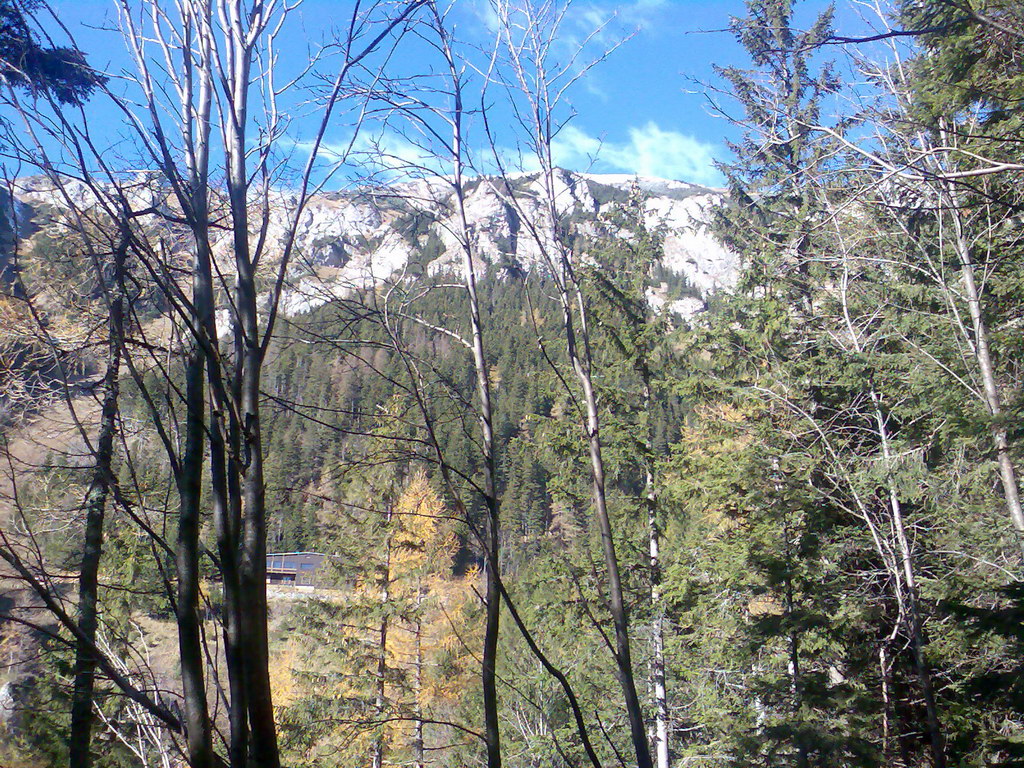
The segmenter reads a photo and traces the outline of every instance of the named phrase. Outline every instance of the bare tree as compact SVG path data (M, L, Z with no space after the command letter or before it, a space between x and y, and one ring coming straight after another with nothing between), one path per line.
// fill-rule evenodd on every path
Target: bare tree
M606 478L600 415L589 326L590 314L574 251L573 235L565 218L565 194L561 189L560 170L554 165L553 142L565 123L563 99L571 86L610 51L584 64L585 43L566 61L559 62L556 50L559 28L569 8L569 3L519 3L492 0L491 8L497 21L497 37L488 74L491 86L504 92L516 125L521 131L522 150L539 165L539 216L527 211L513 189L492 124L486 126L499 175L492 185L505 202L516 210L555 284L562 320L563 340L571 372L578 386L581 420L589 457L593 505L600 532L608 592L608 606L614 629L614 645L610 647L625 704L637 766L649 768L652 763L644 719L633 670L628 611L624 601L619 562L607 501ZM600 34L600 28L591 33L591 38Z
M382 196L399 196L405 205L435 216L443 239L456 260L459 281L425 288L414 287L411 276L402 271L388 279L377 310L388 336L390 347L406 367L408 376L402 385L416 405L425 436L426 460L437 467L448 492L476 538L482 552L486 585L484 642L481 656L485 746L489 765L499 765L502 757L499 717L499 681L518 695L516 684L500 676L497 669L500 610L503 601L515 625L544 670L556 680L570 706L583 748L593 766L600 766L579 701L565 673L553 664L523 619L501 576L501 503L498 480L499 450L495 437L494 404L486 342L486 321L478 288L483 261L477 248L478 236L468 215L469 175L482 174L467 142L467 122L478 113L467 105L469 94L482 79L473 62L474 54L455 38L446 18L452 6L433 5L415 32L435 48L443 62L435 83L385 83L375 93L390 128L416 149L421 161L397 157L378 147L379 162L387 168L389 180L395 173L421 180L415 184L385 186ZM475 386L472 401L460 393L445 391L459 411L476 421L481 477L468 478L463 467L455 466L437 432L436 396L431 392L440 377L406 341L408 329L418 328L454 341L457 350L469 352ZM441 326L421 318L416 311L416 302L429 292L454 290L463 292L467 328ZM481 499L486 514L480 526L470 513L472 496Z
M284 212L279 243L272 243L268 233L275 207L283 202L274 187L281 179L274 152L288 121L277 104L288 93L278 84L276 40L294 7L258 1L250 6L226 1L186 3L181 19L172 21L154 4L149 35L133 22L129 6L122 6L122 16L136 59L154 138L153 156L177 197L195 242L196 264L189 324L194 346L186 370L186 411L197 442L186 437L182 482L183 514L179 530L179 586L190 583L196 570L197 534L193 505L197 503L202 454L202 371L204 367L211 391L210 442L214 514L225 587L225 642L232 695L231 765L242 766L249 760L271 768L280 764L270 686L265 582L266 516L260 400L261 370L274 327L302 213L318 182L313 178L323 139L352 73L423 3L405 3L392 14L374 19L357 5L342 46L340 60L314 122L312 148L301 172L294 205ZM159 41L158 54L181 62L180 74L169 75L180 102L174 106L187 159L184 175L171 162L174 146L164 139L159 116L162 109L146 50L150 38ZM227 285L214 256L210 233L213 201L226 205L229 224L226 240L234 286ZM229 296L230 350L221 350L214 303L215 276ZM224 194L211 202L210 153L224 153ZM191 673L195 728L207 732L201 676ZM186 658L198 665L199 636L190 628L182 645L183 678ZM192 592L179 595L179 623L196 608ZM194 744L194 759L206 760L208 735ZM270 270L267 301L261 300L261 269ZM218 144L211 145L211 109L218 115ZM263 103L250 101L257 92Z
M18 258L22 231L14 232L12 284L18 302L23 304L50 359L50 380L37 382L38 401L29 409L45 436L54 405L71 420L70 433L58 442L79 442L89 459L89 476L78 511L82 513L83 544L78 566L77 606L74 612L61 609L54 616L72 635L75 653L69 741L71 766L90 764L97 668L157 721L179 729L177 718L133 683L134 673L117 666L96 646L99 626L99 581L105 523L111 497L123 508L127 505L114 470L115 446L121 431L119 396L122 361L132 314L127 310L133 297L127 289L131 220L123 210L114 213L99 205L90 210L76 209L71 184L52 173L46 178L57 205L68 204L47 227L67 255L47 254L33 258L29 271L34 273L30 281L23 279L23 267ZM51 611L64 600L57 580L50 573L60 566L48 564L19 488L28 487L31 473L41 474L7 449L10 492L2 521L5 559ZM10 153L17 161L23 148L36 158L47 156L43 147L13 143ZM76 327L81 338L79 350L60 337ZM81 395L83 387L91 388L99 403L94 424L89 395ZM104 368L100 381L90 383L88 370L96 363ZM94 364L89 348L94 345L106 351ZM9 104L23 108L15 92L8 91ZM22 188L15 182L9 192L13 198ZM74 280L61 286L61 278ZM70 456L72 466L81 462ZM20 431L30 432L26 423Z
M86 206L127 211L129 222L144 218L146 227L126 224L126 245L164 295L181 338L182 392L166 377L167 390L156 390L122 339L116 344L146 403L169 460L179 501L175 554L177 578L175 599L188 756L191 766L216 765L207 676L208 655L200 613L200 536L203 525L203 480L208 452L214 518L225 597L224 637L230 694L229 762L234 766L280 764L269 679L265 580L266 516L260 412L260 377L293 253L300 245L296 235L305 205L325 179L320 149L340 104L350 93L349 82L379 49L394 45L404 24L424 2L357 4L333 60L319 57L287 74L282 70L275 44L297 7L272 1L199 0L167 5L156 0L140 5L117 3L123 37L135 71L123 74L117 91L103 84L104 103L124 117L124 127L141 153L135 158L119 158L101 150L83 115L22 111L30 130L64 143L76 164L42 162L51 178L74 180L90 193L84 198L65 200L74 211ZM279 141L290 125L280 102L304 98L297 90L319 65L326 84L316 102L309 153L299 169L291 203L279 189L295 172ZM146 195L130 190L124 162L148 167ZM82 571L86 597L94 583L99 544L94 535ZM88 620L83 628L69 621L96 657ZM171 375L152 347L146 367ZM218 326L219 295L226 296L227 328ZM182 271L176 262L182 249L191 255L191 267ZM89 697L84 688L75 711L86 712ZM180 423L173 407L180 403L183 411Z
M87 768L90 764L95 664L91 648L96 643L99 577L105 514L108 498L115 480L113 467L114 445L119 416L119 377L125 331L124 290L127 243L122 236L113 246L111 285L104 285L109 311L107 338L106 370L103 381L103 396L98 433L94 450L95 462L84 504L86 517L84 544L79 574L77 621L85 636L76 646L69 746L69 765ZM97 265L97 272L103 277L103 265Z

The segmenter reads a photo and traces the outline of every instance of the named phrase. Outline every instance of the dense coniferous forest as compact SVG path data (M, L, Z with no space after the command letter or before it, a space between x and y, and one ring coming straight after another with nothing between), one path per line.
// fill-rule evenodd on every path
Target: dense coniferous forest
M1015 0L896 0L850 10L788 0L746 0L743 14L722 21L744 58L718 62L705 91L729 144L717 165L726 188L572 173L557 166L559 135L573 124L572 88L630 51L601 26L582 37L566 26L571 3L487 0L488 45L461 39L455 5L428 0L339 4L336 37L294 72L275 46L298 6L228 0L118 2L124 71L97 72L45 1L0 0L0 204L0 767L11 768L537 767L939 768L1024 765L1024 513L1020 496L1024 267L1021 219L1024 11ZM90 124L91 108L124 116L124 140L113 150ZM352 137L341 151L327 138L343 123ZM288 135L299 113L311 140Z

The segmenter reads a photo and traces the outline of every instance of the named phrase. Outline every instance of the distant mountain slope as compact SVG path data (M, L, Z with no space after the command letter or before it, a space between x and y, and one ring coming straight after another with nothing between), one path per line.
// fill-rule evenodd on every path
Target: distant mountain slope
M375 285L401 272L414 275L459 272L462 258L455 239L451 188L442 178L341 192L322 193L309 200L300 218L296 253L289 270L290 285L282 300L285 314L302 314L349 290ZM677 181L616 175L590 175L561 170L557 172L557 204L585 236L625 236L602 217L626 199L634 182L644 192L648 227L659 227L664 235L664 269L684 277L697 295L676 302L675 310L687 315L699 310L708 293L734 285L738 269L737 259L710 235L706 226L709 210L723 201L723 191ZM543 268L535 238L528 236L514 207L506 203L495 180L479 177L468 183L466 202L477 256L483 262L522 272ZM66 204L46 180L37 177L19 180L15 191L18 227L24 234L43 229ZM537 174L519 174L511 181L518 202L531 220L541 221L539 197L542 193ZM293 193L277 192L268 230L269 242L281 244L297 201ZM168 195L141 182L135 192L140 209L173 209ZM224 274L231 272L230 236L224 231L214 246ZM78 204L88 200L89 192L77 185L71 191ZM654 290L651 301L667 301ZM9 237L0 246L9 250ZM5 225L12 225L9 213Z
M322 196L308 203L300 231L306 257L293 264L293 288L284 301L287 313L306 311L324 302L324 277L340 291L376 283L403 269L418 273L459 272L462 258L452 232L455 228L449 187L441 180L398 185L388 189ZM556 204L588 236L615 230L601 218L626 199L634 181L646 196L647 225L664 231L665 269L684 276L703 298L716 289L734 286L739 266L735 257L709 234L706 226L709 210L723 200L722 191L676 181L613 175L589 175L559 170ZM536 240L525 232L519 214L505 202L497 184L485 177L469 183L466 201L477 257L486 263L523 271L544 268ZM521 174L512 181L517 199L531 220L542 221L538 201L541 191L536 174ZM691 302L681 309L686 315L699 308Z

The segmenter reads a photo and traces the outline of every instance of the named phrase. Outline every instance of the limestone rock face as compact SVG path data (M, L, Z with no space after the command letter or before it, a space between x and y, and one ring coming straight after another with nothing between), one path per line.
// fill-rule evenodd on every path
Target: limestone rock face
M459 231L450 188L442 181L397 185L388 189L316 198L307 205L299 232L300 247L292 266L292 286L285 300L287 312L302 312L350 289L373 285L402 273L420 274L461 273L463 257L455 233ZM622 175L595 175L558 171L554 188L555 208L573 220L584 235L628 236L609 223L605 216L626 198L632 185L637 183L644 195L647 227L658 228L664 235L664 267L670 272L684 276L698 295L672 301L656 288L649 293L653 305L665 306L687 317L703 310L704 300L715 291L732 289L739 273L738 259L709 233L707 225L712 209L724 200L723 192L682 182ZM544 191L535 174L520 174L506 184L493 179L475 179L466 186L465 205L478 269L490 265L521 273L548 269L545 251L552 234L544 213ZM518 204L508 203L509 186ZM537 236L530 230L538 224Z
M355 289L368 288L397 277L461 272L463 259L456 235L459 229L450 186L443 178L314 195L298 215L282 309L287 314L300 314ZM621 175L583 174L560 170L556 174L553 193L556 210L575 223L585 242L587 236L629 237L606 216L613 208L626 200L634 184L641 188L647 226L661 230L664 240L664 268L685 277L693 295L674 300L657 287L648 292L652 303L689 316L701 311L709 294L735 286L739 260L711 236L707 227L710 211L723 201L723 192L683 182ZM547 270L551 228L546 212L546 194L538 174L524 173L504 181L483 177L466 184L465 205L477 267L496 266L499 275ZM6 206L5 225L25 233L66 205L67 193L59 193L45 179L21 179L15 190L16 206ZM268 225L265 235L270 249L261 269L276 270L299 203L295 193L278 190L270 196ZM171 207L167 193L141 177L131 190L132 205L152 212ZM230 275L234 267L231 234L215 229L214 254L222 274ZM76 186L69 191L75 205L86 204L91 193ZM255 215L266 203L253 200ZM187 249L187 237L178 241Z

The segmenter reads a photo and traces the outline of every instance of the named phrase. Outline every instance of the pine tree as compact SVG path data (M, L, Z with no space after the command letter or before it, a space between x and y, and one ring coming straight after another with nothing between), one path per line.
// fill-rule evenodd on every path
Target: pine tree
M42 41L33 14L41 10L41 0L3 0L0 4L0 75L7 84L33 92L49 94L59 105L81 105L95 89L105 83L107 78L90 68L83 53L75 47L48 46Z

